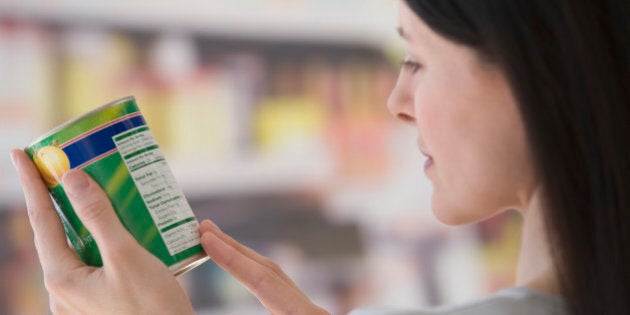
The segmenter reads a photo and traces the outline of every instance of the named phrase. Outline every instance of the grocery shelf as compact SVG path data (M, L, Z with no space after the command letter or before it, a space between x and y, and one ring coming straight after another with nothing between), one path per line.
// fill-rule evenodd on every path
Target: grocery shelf
M183 191L188 198L199 199L228 195L300 192L321 190L331 179L333 173L332 162L324 156L314 157L304 159L288 159L269 157L253 157L237 161L223 162L201 161L197 159L189 161L172 159L169 164ZM0 211L20 206L25 202L16 176L12 175L0 179Z
M222 36L233 38L254 38L258 40L279 40L355 44L380 47L394 36L394 29L396 17L394 2L378 0L311 1L265 1L261 0L219 1L190 0L161 2L148 0L132 1L117 0L96 2L92 1L52 0L44 3L37 1L4 1L0 2L0 18L4 16L66 24L89 24L118 27L126 29L155 30L162 32L178 32Z
M162 134L169 134L174 144L199 134L217 135L214 147L208 150L222 154L222 143L234 129L248 137L261 138L252 127L240 125L257 122L265 128L267 144L257 143L258 149L239 143L229 143L237 152L282 147L282 140L273 140L297 125L318 129L298 131L306 135L326 138L331 149L346 160L366 145L357 134L376 127L368 123L351 120L368 112L371 116L384 97L376 92L388 86L388 76L379 64L375 64L372 52L383 58L379 52L391 41L397 41L394 31L396 17L395 2L378 0L236 0L226 1L182 0L177 2L140 0L134 1L0 0L0 25L7 29L5 52L17 57L13 73L26 73L34 85L18 85L25 91L19 100L41 114L41 123L51 123L45 119L53 112L71 116L85 111L82 105L113 95L137 95L151 101L172 99L171 91L183 91L192 98L180 100L176 105L204 102L224 107L201 112L195 117L225 117L220 119L194 120L189 125L203 127L180 130L165 123ZM217 195L315 190L323 188L333 177L331 157L314 156L286 158L283 154L265 157L256 152L257 156L241 156L223 160L196 158L190 161L167 158L185 193L193 198ZM192 66L193 77L185 83L161 82L156 70L161 63L169 70L171 59L157 58L164 51L176 53L193 46L200 51L198 59L186 53L173 68ZM343 107L348 117L341 117L335 141L325 137L333 131L313 126L320 123L312 121L311 112L316 101L326 105L325 115L332 113L331 108ZM0 209L24 203L17 179L8 170L6 176L0 176ZM246 48L278 44L279 50L300 45L307 48L290 52L287 64L276 61L278 54ZM243 40L245 49L226 50L217 57L206 51L208 46L222 44L221 39ZM223 109L235 104L246 109L243 120L230 125L229 113ZM270 110L279 110L290 120L305 120L304 124L275 125L276 115L269 115ZM15 125L26 130L32 125L31 116L16 111L19 118ZM41 105L48 90L58 91L58 104ZM279 105L298 102L302 110L285 110ZM55 67L49 73L29 72L31 68L41 69L50 64ZM338 58L338 48L352 50L348 57ZM152 118L165 120L165 114L154 109ZM317 51L306 57L303 51L311 52L309 42L314 42ZM8 161L0 159L0 173L4 175ZM0 148L11 148L21 141L13 140ZM189 113L172 120L189 122ZM142 35L157 35L157 45ZM104 59L121 63L110 68ZM360 115L351 114L359 108L356 104L363 104ZM132 83L116 85L121 77ZM201 90L203 84L217 88ZM330 52L323 60L320 51ZM345 122L353 127L340 127ZM155 108L167 104L160 101ZM39 105L47 110L35 110ZM226 58L231 64L224 67ZM203 126L221 126L214 129ZM84 59L85 50L90 58ZM155 93L160 97L147 97ZM165 50L162 39L167 43Z
M203 198L239 194L249 194L283 192L299 192L321 190L331 179L333 172L332 162L328 158L322 157L302 159L288 159L269 157L256 157L229 163L216 163L198 160L186 161L171 161L170 165L176 177L187 197L192 198Z

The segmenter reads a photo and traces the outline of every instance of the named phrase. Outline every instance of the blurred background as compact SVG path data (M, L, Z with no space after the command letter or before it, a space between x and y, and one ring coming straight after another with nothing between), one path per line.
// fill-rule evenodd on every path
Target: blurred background
M446 227L435 220L430 209L431 185L423 175L423 160L416 146L416 130L395 121L386 111L386 99L395 82L404 49L394 30L397 23L396 2L379 0L312 0L148 1L0 0L0 277L0 314L48 314L48 303L19 184L9 161L9 149L26 145L52 127L103 104L128 95L134 95L199 219L209 218L240 241L278 262L311 298L337 315L356 307L374 305L426 306L465 301L513 284L520 218L511 212L479 224L460 227ZM262 314L267 313L248 292L213 263L208 262L179 278L200 314Z

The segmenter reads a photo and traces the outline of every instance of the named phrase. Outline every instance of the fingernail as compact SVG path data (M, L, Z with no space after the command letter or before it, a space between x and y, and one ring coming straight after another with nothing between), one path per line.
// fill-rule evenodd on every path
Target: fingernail
M63 185L66 191L71 194L77 196L87 191L88 187L89 187L89 183L86 176L82 171L76 170L70 170L63 175L62 180Z
M203 220L201 224L203 225L207 225L209 229L220 231L220 228L213 222L210 220L207 219Z
M15 155L15 150L11 150L10 155L11 160L12 164L13 165L16 170L17 168L17 159Z

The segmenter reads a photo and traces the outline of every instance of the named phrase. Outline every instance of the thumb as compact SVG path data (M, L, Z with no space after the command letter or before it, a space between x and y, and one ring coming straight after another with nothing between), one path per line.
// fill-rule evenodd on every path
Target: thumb
M74 209L82 222L92 235L98 246L104 262L112 262L112 255L117 256L121 255L125 256L133 251L138 244L131 234L124 228L116 214L107 196L97 183L89 176L84 172L80 170L70 170L63 175L62 182L65 190L72 204Z

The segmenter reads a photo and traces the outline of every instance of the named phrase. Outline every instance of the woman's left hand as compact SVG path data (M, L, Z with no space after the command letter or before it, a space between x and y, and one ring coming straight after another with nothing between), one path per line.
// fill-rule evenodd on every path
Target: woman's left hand
M203 220L200 225L201 243L207 254L221 267L233 276L252 292L271 314L329 314L326 310L314 304L281 269L276 263L241 244L223 232L209 220Z

